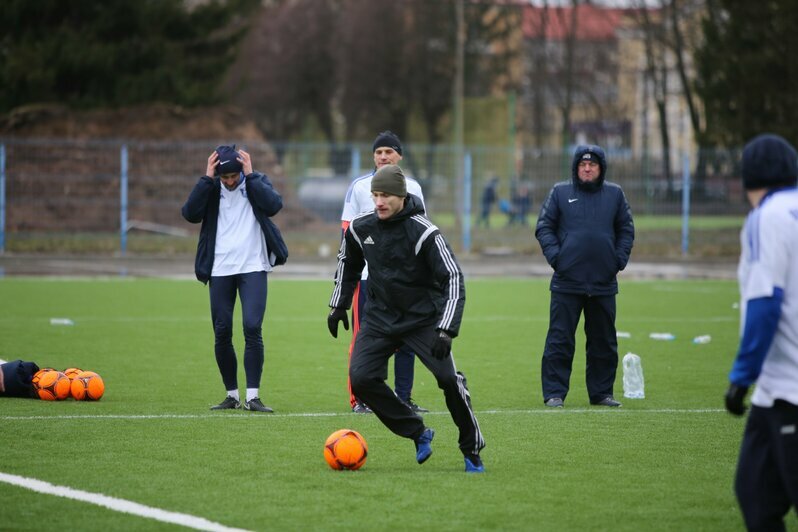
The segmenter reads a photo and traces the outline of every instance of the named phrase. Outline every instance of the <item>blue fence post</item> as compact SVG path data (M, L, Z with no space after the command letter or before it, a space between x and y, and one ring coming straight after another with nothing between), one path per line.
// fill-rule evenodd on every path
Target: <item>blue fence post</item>
M360 170L360 152L357 146L353 145L351 148L351 158L350 179L354 179L359 176Z
M690 195L691 181L689 161L689 153L685 151L683 155L682 206L682 255L686 257L689 251L689 230L690 208Z
M463 158L463 213L462 236L462 245L464 254L469 254L471 250L471 228L472 178L472 159L470 151L466 151Z
M0 254L4 254L5 250L5 239L6 217L6 197L5 193L6 175L6 157L5 144L0 142Z
M123 258L126 254L127 240L128 197L128 152L127 145L123 144L120 150L120 165L121 169L120 174L120 253Z

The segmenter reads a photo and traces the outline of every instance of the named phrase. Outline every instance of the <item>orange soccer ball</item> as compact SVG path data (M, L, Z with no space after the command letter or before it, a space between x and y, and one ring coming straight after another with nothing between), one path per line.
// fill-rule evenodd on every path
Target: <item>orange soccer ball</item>
M75 367L71 367L64 370L63 373L72 380L80 373L84 371L83 370L79 368Z
M97 373L90 371L84 371L77 374L73 379L71 383L71 394L74 399L79 400L98 400L103 396L105 387L103 380Z
M48 368L43 368L39 369L36 373L35 372L32 378L32 384L35 388L42 376L49 371L58 371L53 368L46 367Z
M35 374L32 382L36 393L40 399L50 401L67 399L70 393L70 379L62 372L54 370L46 370Z
M337 470L356 470L363 466L367 460L368 450L367 444L364 438L356 431L349 429L342 429L333 433L327 438L324 448L324 456L326 461L331 468Z

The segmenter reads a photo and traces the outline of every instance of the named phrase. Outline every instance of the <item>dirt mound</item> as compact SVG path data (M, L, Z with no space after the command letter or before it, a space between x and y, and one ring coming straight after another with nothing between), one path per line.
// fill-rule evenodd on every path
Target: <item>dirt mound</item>
M57 104L41 104L19 107L0 119L0 135L18 138L101 139L125 139L149 141L192 141L234 138L253 143L266 141L254 122L239 108L229 106L191 109L166 104L105 110L91 110L83 111L71 110Z
M179 207L203 170L211 146L233 142L246 143L258 171L266 173L283 196L285 206L275 221L283 228L302 228L317 221L317 217L299 205L296 195L273 150L253 120L241 109L229 106L190 109L164 104L116 109L77 111L59 105L42 104L21 107L0 118L0 137L6 139L8 175L9 231L46 231L65 230L96 231L113 225L118 216L119 145L128 144L130 219L176 226L186 225L179 215ZM164 187L165 176L170 176L170 187ZM39 205L36 209L26 208L32 204Z

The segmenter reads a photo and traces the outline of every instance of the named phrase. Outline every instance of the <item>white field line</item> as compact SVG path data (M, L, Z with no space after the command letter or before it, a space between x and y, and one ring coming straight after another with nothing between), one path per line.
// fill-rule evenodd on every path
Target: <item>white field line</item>
M175 524L189 528L205 531L232 532L247 532L242 529L228 527L203 518L186 514L168 511L147 506L127 500L56 485L36 479L0 472L0 482L17 486L37 492L67 498L105 507L114 511L131 514L163 522Z
M341 413L326 412L304 413L271 414L265 415L245 413L172 414L149 414L135 415L115 414L39 416L0 416L1 421L38 421L45 420L49 421L82 419L135 420L162 419L204 419L227 420L233 419L246 420L265 420L277 418L349 417L360 415L349 412ZM594 408L532 409L488 410L476 411L476 415L513 415L518 414L535 415L594 414L606 415L647 414L706 414L725 413L723 408L667 409L633 410L620 408ZM450 415L448 411L428 412L424 415Z
M67 316L77 324L86 323L181 323L210 322L210 316L200 316L182 317L166 316L126 317L113 318L97 316ZM739 320L739 313L735 311L732 315L718 316L706 316L686 318L682 316L666 317L661 316L651 317L624 317L619 321L625 323L631 322L642 323L683 323L687 321L692 322L713 323L730 322ZM493 315L476 318L463 317L463 321L476 323L485 322L518 322L525 323L529 322L548 323L550 317L541 315L537 316L513 315ZM264 328L268 329L268 323L320 323L320 318L316 316L296 317L275 316L266 318ZM12 323L31 322L31 317L0 317L0 323ZM44 321L49 321L51 316L37 318Z

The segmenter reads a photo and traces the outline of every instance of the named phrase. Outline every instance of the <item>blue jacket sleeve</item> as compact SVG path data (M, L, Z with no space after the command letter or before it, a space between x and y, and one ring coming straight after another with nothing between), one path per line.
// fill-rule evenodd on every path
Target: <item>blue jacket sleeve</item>
M559 208L555 186L550 192L543 204L536 224L535 235L541 247L541 249L548 263L556 270L556 264L560 251L560 244L558 236L559 214Z
M617 212L615 222L616 244L616 254L618 261L618 270L623 271L628 263L634 240L635 231L631 209L622 191L620 194L620 205Z
M753 299L748 302L746 309L746 319L743 329L743 334L737 355L729 376L730 383L740 386L749 386L755 382L759 375L766 356L769 350L776 332L781 313L781 306L783 299L783 289L776 287L773 296Z
M199 223L203 221L206 211L208 202L214 189L214 183L213 179L207 176L202 176L198 181L181 210L181 213L184 219L191 223Z
M264 212L269 217L276 215L281 209L283 205L281 196L274 188L267 176L258 172L253 172L246 176L246 187L249 200L252 204Z

